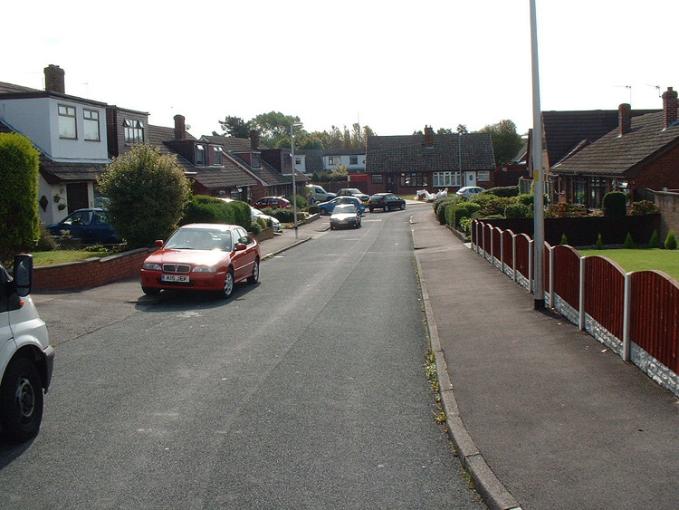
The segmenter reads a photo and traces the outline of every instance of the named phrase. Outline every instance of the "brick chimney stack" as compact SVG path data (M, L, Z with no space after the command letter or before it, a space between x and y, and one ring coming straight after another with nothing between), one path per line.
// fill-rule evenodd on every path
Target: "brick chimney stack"
M631 128L631 108L630 104L624 103L619 105L619 113L618 117L619 121L619 136L623 136L625 134L630 132Z
M249 131L249 133L251 150L258 150L260 140L260 136L258 131L253 129Z
M65 94L65 71L56 65L50 64L48 67L44 68L45 86L45 90L58 93Z
M424 133L424 140L423 145L426 147L433 147L434 141L434 137L433 139L434 134L433 129L431 126L426 126L425 124Z
M175 140L181 140L185 139L186 135L185 118L183 115L178 114L174 116L174 120L175 124L174 131Z
M672 87L668 87L667 91L662 94L663 103L664 121L664 128L668 127L673 123L677 121L677 111L678 101L677 99L678 95L676 91L674 91Z

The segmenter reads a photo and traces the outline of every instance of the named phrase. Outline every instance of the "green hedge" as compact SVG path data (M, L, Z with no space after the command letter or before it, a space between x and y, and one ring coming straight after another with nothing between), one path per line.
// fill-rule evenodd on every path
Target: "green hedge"
M521 219L528 218L532 217L532 212L531 208L521 203L507 205L504 212L505 218L510 219Z
M251 221L250 207L244 202L238 201L226 202L218 198L202 195L194 195L186 207L181 223L183 225L193 223L214 223L233 224L241 226L246 229L250 229Z
M275 209L267 208L262 210L266 214L274 217L283 223L294 223L294 213L292 209L285 209L279 208ZM300 219L301 215L298 214L298 220Z
M502 187L493 187L481 193L489 194L501 197L513 197L518 195L519 191L518 186L506 186Z

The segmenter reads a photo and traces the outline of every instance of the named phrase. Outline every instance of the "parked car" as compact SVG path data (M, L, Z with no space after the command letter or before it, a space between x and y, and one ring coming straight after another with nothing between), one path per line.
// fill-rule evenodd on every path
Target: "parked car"
M336 206L340 204L351 204L355 205L361 215L364 215L365 207L361 201L361 200L356 197L352 196L339 196L329 201L319 204L318 206L321 214L331 214Z
M315 203L328 201L336 197L336 193L327 192L323 187L318 185L309 184L305 186L305 190L309 200L309 203L313 204Z
M256 241L248 236L246 230L240 226L220 224L188 224L176 230L166 242L156 240L156 245L160 248L146 259L140 271L141 288L145 294L155 295L164 289L218 291L225 299L231 296L235 284L245 280L253 284L259 281L260 248Z
M343 227L360 228L361 226L361 216L357 208L354 204L344 203L346 204L338 204L334 209L330 219L330 227L332 230Z
M368 202L368 207L371 213L375 209L383 209L384 212L391 210L399 209L401 210L405 209L405 200L392 193L379 193L371 196Z
M254 207L259 209L270 208L289 208L292 206L291 202L283 197L275 196L268 196L260 199L255 202Z
M277 218L267 215L260 210L248 204L251 214L251 220L254 224L260 218L265 220L270 223L274 232L282 232L280 222ZM227 198L221 198L219 199L225 202L233 202L237 200Z
M14 258L14 278L0 264L0 431L5 438L14 441L25 441L38 435L43 413L43 392L47 393L51 380L55 351L50 345L46 325L40 318L31 298L33 260L30 255L20 255Z
M338 191L337 196L354 196L360 199L364 203L368 201L370 197L366 194L362 193L358 188L343 188Z
M120 237L110 223L106 211L100 208L84 208L75 211L68 215L65 219L58 223L47 226L47 228L52 235L58 236L66 234L74 239L78 239L85 243L115 244L121 241Z
M468 198L484 191L486 189L476 186L467 186L459 189L456 193L456 195L461 196Z

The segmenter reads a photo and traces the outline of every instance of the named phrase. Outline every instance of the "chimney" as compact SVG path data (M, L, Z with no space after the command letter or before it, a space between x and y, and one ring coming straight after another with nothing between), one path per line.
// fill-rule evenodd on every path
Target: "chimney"
M433 135L434 135L433 128L425 125L424 132L424 139L423 146L426 147L433 147L434 142Z
M250 142L251 150L258 150L258 148L260 140L260 136L258 131L253 129L249 131Z
M677 121L677 108L678 104L677 97L677 92L672 89L672 87L668 87L667 91L662 94L663 103L664 121L664 128L668 127L673 123Z
M174 116L175 125L174 130L175 140L181 140L185 139L186 132L185 123L185 116L178 114Z
M618 117L619 123L619 136L623 136L625 134L630 132L631 128L631 108L630 104L624 103L619 105Z
M45 90L47 91L65 94L65 78L64 80L65 72L59 66L50 64L48 67L44 68L45 84Z

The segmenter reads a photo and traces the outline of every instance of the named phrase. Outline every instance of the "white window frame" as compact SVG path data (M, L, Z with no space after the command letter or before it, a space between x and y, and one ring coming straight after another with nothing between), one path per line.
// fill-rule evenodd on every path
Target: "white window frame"
M69 140L77 140L78 138L76 107L74 106L63 104L57 104L58 118L58 122L59 138ZM69 129L71 121L73 130L74 136L66 136L62 134L62 127L67 127ZM69 125L65 124L68 120Z
M197 144L195 148L195 164L198 165L206 165L207 163L206 159L207 161L205 150L205 146L201 144ZM203 161L199 161L198 155L200 154Z
M432 185L434 188L451 187L460 185L460 172L445 171L443 172L433 172L432 177Z
M99 111L97 110L83 108L83 139L86 141L101 141L101 134L99 118ZM96 138L88 137L88 124L92 127L96 126Z
M477 181L483 181L487 182L490 181L490 171L478 171L477 174Z

